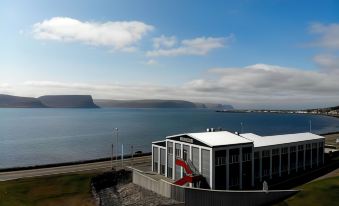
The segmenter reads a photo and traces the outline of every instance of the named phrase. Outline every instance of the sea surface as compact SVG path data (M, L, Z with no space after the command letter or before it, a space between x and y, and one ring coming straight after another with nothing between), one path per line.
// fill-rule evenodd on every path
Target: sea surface
M320 134L339 130L339 118L314 115L300 114L245 113L219 113L212 110L200 109L116 109L0 109L0 168L46 164L109 157L111 153L111 143L116 144L116 132L113 128L118 128L119 148L121 152L121 144L124 144L124 153L129 154L133 145L134 151L141 150L145 152L151 150L151 142L164 139L168 135L189 132L199 132L206 131L206 128L223 128L224 130L241 132L241 122L243 126L243 132L250 132L262 135L269 135L310 131L309 121L312 121L312 132Z

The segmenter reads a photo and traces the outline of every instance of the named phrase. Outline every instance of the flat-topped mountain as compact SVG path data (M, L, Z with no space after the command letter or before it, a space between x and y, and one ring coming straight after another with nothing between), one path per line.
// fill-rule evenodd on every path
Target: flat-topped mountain
M9 95L0 94L0 107L3 108L45 108L46 106L41 103L39 99L36 98L26 97L13 96Z
M98 108L98 106L94 103L92 98L91 95L45 95L47 96L42 96L38 98L41 102L41 103L47 107L54 108Z
M95 104L96 104L101 107L109 107L128 108L196 108L197 106L193 103L188 101L178 100L109 100L97 99L99 100L94 100Z
M100 107L109 108L172 108L201 108L214 109L231 110L234 108L230 105L217 104L209 103L196 103L188 101L180 100L161 100L157 99L145 100L117 100L99 99L93 100L91 95L47 95L36 98L28 97L23 97L0 94L0 108L96 108Z
M197 103L188 101L180 100L160 100L156 99L150 100L115 100L99 99L95 99L94 101L96 105L106 108L114 107L119 108L198 108L219 109L226 109L231 110L234 108L230 105L217 104L209 103Z
M38 98L26 97L22 97L7 95L0 94L0 108L98 108L98 106L94 104L92 97L89 95L51 95L43 96Z

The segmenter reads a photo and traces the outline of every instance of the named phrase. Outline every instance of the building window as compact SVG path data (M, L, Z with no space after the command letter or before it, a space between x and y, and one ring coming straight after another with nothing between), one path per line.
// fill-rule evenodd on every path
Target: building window
M237 163L239 162L239 155L231 155L230 158L230 164Z
M290 147L290 152L293 153L291 152L296 152L296 148L297 147L294 146Z
M270 151L269 150L265 150L262 152L262 156L265 157L269 157L270 155Z
M173 154L173 147L168 147L168 154Z
M172 155L173 153L173 143L168 141L167 144L167 153Z
M155 162L153 164L153 172L158 172L158 164L159 163Z
M247 153L243 154L243 162L250 161L251 161L251 153Z
M313 143L312 146L313 149L317 148L317 143Z
M311 147L311 145L310 144L306 144L306 148L308 151Z
M263 169L263 176L269 176L269 169Z
M181 158L181 145L179 144L175 144L175 156Z
M215 166L221 166L226 165L226 158L224 157L217 157L215 161Z
M229 185L230 187L239 185L240 181L238 176L234 176L236 177L230 177L230 184Z
M187 161L188 159L187 151L184 149L183 152L183 160Z
M289 148L285 147L283 148L282 149L281 154L287 154L288 153L288 149Z
M255 152L254 155L254 159L259 159L259 152Z
M304 149L303 145L298 145L298 151L302 151Z
M173 176L173 169L170 167L168 167L167 170L167 176L170 178L174 177Z
M165 175L165 167L166 169L165 165L162 165L161 163L160 168L160 174Z
M280 155L279 154L279 149L272 149L272 156Z

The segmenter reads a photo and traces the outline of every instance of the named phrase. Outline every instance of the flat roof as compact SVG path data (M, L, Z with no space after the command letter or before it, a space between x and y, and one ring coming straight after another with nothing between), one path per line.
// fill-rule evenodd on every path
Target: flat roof
M307 132L306 133L286 134L282 135L264 136L259 136L255 134L251 133L247 133L241 134L240 135L249 140L252 140L254 144L254 147L262 147L276 145L282 144L293 143L311 140L324 139L324 137L314 134Z
M252 141L235 134L227 131L217 131L213 132L209 132L193 133L188 133L179 135L169 136L165 138L169 138L179 136L186 135L199 141L211 147L221 146L238 144L251 143L252 143Z

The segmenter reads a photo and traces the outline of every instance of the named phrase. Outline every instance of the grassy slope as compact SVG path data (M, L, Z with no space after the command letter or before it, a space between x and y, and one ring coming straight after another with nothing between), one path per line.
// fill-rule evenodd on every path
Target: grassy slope
M47 206L52 205L69 206L76 205L93 206L94 204L90 192L90 179L94 174L67 174L63 175L59 175L43 177L31 178L1 182L0 183L0 206L14 206L23 205L27 206L36 205Z
M308 205L306 206L338 205L339 201L339 176L334 177L316 181L303 185L298 188L303 190L296 195L286 200L282 203L278 204L280 206L303 206Z

